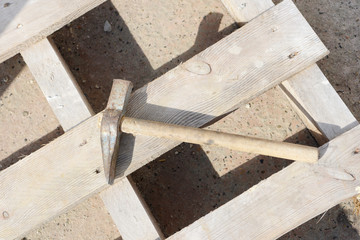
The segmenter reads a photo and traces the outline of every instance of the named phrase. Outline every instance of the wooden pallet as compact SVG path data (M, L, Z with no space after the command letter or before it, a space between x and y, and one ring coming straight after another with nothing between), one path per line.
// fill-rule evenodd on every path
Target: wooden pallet
M229 36L134 93L129 104L129 116L199 127L269 89L279 84L305 123L320 143L331 141L320 148L323 154L318 164L312 165L300 163L294 163L170 237L174 239L240 239L273 239L280 236L345 199L357 194L357 173L360 166L356 161L358 157L353 154L359 129L357 122L315 63L328 52L290 0L286 0L274 7L270 0L247 1L243 0L223 0L224 4L236 21L249 23ZM11 217L0 220L0 238L9 239L19 236L36 226L61 213L88 197L102 190L101 196L120 232L124 239L160 239L164 237L130 180L126 176L180 143L147 137L135 137L135 143L127 137L121 143L127 143L120 154L117 171L117 182L114 186L108 187L102 174L96 174L96 170L102 167L99 133L99 124L102 114L93 115L92 111L63 59L46 36L102 2L92 0L74 1L61 7L64 1L54 0L50 6L46 0L41 0L31 4L27 4L15 23L8 23L7 30L0 38L0 45L11 40L11 47L0 50L0 62L20 52L50 104L66 133L62 136L0 173L0 194L7 197L0 199L0 212L6 212ZM0 8L0 20L11 19L5 8ZM20 177L34 170L41 173L41 177L33 174L25 179ZM188 101L178 101L185 91L188 97ZM28 202L33 202L32 208L28 209ZM39 8L39 2L48 9ZM52 8L52 15L45 14ZM211 72L203 73L210 66ZM260 40L264 37L267 39L266 43ZM224 70L223 66L228 66L229 71ZM347 134L337 136L351 129Z

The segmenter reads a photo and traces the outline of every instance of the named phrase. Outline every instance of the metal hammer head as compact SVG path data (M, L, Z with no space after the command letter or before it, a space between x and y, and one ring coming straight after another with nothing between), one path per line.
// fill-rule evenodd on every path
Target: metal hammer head
M101 124L101 135L100 133L103 160L105 176L109 184L112 184L115 178L116 164L118 153L120 137L121 133L120 126L121 119L125 112L126 106L130 96L132 89L132 83L128 81L115 79L113 82L112 88L106 108L103 113Z

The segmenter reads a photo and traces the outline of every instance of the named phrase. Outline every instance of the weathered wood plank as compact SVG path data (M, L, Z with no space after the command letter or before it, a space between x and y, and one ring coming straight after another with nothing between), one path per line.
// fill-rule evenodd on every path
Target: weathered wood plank
M353 152L359 147L360 135L360 125L336 138L329 143L324 145L320 149L322 156L317 164L295 163L259 183L221 207L198 220L192 224L171 236L169 239L266 239L276 239L287 232L344 200L359 193L360 175L360 155Z
M105 1L106 0L54 0L50 1L46 0L8 0L6 5L2 4L0 8L0 63L11 57L42 39L45 38L62 27Z
M199 127L221 115L240 102L244 102L275 86L280 82L309 66L328 53L325 47L303 18L291 1L285 0L248 24L191 59L132 94L128 107L127 116L178 124ZM0 177L0 194L5 197L0 199L0 210L9 212L9 219L0 219L0 237L7 238L17 236L38 224L64 211L78 202L108 186L103 175L99 129L102 114L100 113L80 124L46 146L1 172ZM122 139L117 171L118 179L122 178L177 145L177 142L140 136L135 138L125 134ZM294 57L288 57L295 52L300 52Z
M232 17L234 18L236 22L241 23L243 23L248 22L265 11L274 6L274 3L270 0L221 0L223 4Z
M323 136L330 140L358 125L357 121L340 97L336 92L322 72L316 64L315 64L302 71L291 78L289 80L282 83L282 88L287 95L299 109L321 132Z
M46 38L33 45L21 52L23 58L47 100L64 131L68 131L68 130L84 120L92 116L93 112L87 100L83 94L74 77L58 51L52 42Z
M64 130L67 131L74 126L93 115L91 107L84 96L75 79L53 42L46 38L21 52L24 59L30 70L47 99L52 109ZM123 178L121 181L106 190L100 195L119 230L124 240L130 239L137 240L150 239L148 240L160 239L161 233L157 228L153 218L141 196L137 191L136 186L133 187L128 178Z
M123 239L136 240L158 240L163 239L163 235L150 211L143 200L134 183L130 179L124 178L117 183L101 192L100 195L114 222L119 230Z

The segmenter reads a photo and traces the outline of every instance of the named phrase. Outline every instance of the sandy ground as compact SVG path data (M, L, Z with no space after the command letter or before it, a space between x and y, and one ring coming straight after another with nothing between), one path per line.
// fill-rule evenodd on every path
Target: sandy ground
M218 0L190 0L122 1L114 0L106 2L55 33L52 37L94 110L98 113L105 107L113 78L129 79L138 88L178 65L235 30L236 25ZM211 148L188 144L181 145L135 172L132 176L165 236L169 236L202 216L226 203L266 177L288 165L289 161L231 151L218 148ZM0 149L1 169L20 159L63 133L59 124L21 57L17 55L0 65ZM319 62L319 66L357 119L360 115L359 52L359 14L360 1L313 1L299 0L295 3L331 52L327 58ZM212 129L311 145L317 145L287 101L277 89L272 89L208 128ZM94 196L69 211L28 233L26 239L121 239L120 235L98 196ZM318 216L282 237L282 239L360 239L357 233L360 228L359 218L353 214L351 200L331 209L323 216ZM103 28L106 20L113 26L110 32L104 32Z

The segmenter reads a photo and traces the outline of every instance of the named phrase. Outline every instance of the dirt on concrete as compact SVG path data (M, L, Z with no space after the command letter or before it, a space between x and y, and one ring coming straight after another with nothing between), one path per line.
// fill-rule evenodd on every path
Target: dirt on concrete
M51 35L95 112L99 112L105 107L113 78L132 80L135 90L195 55L232 32L237 28L219 0L187 0L125 1L112 0L101 5ZM165 236L169 236L232 199L263 179L287 166L290 161L241 153L225 149L194 145L184 143L135 172L132 177ZM22 158L63 133L61 128L21 56L17 55L0 65L0 149L1 169ZM354 1L298 0L294 2L332 53L326 58L319 62L319 66L357 119L360 115L359 101L360 91L359 63L360 53L359 1ZM208 128L216 130L310 145L317 145L280 91L275 88L248 103ZM42 225L27 234L26 239L121 239L120 234L117 230L99 197L94 196L69 211ZM286 234L280 239L359 239L360 221L354 213L351 199L335 207ZM106 20L111 26L111 31L103 31Z

